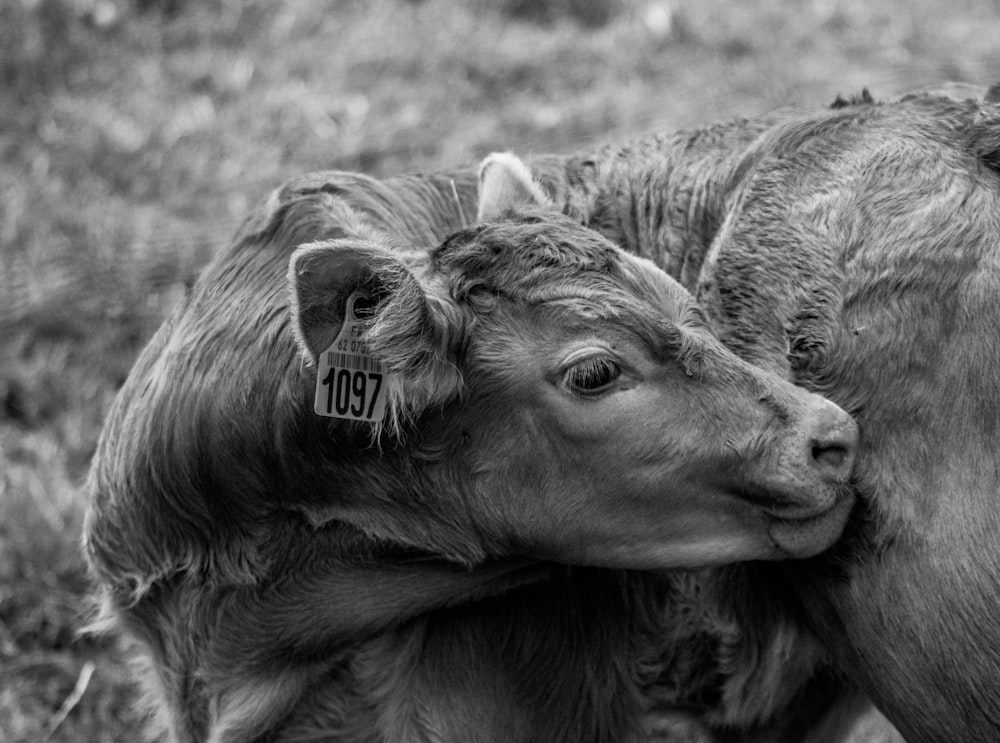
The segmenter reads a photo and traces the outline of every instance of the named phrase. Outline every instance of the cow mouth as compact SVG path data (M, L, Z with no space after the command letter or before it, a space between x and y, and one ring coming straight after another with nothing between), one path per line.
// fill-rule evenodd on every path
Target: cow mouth
M749 486L745 485L737 489L734 494L739 499L763 510L770 519L793 522L804 521L821 516L836 506L843 496L843 488L823 488L818 494L816 489L810 488L806 497L800 492L786 493L770 488Z
M745 484L733 494L741 500L762 511L767 524L768 535L781 558L803 558L815 555L829 548L838 540L845 527L855 499L849 489L842 486L812 487L803 491L785 492L775 489Z
M821 507L808 509L801 507L774 511L768 510L768 533L776 548L785 556L793 558L804 558L813 556L827 549L837 542L845 527L854 504L854 498L850 493L843 491L831 494L830 499Z

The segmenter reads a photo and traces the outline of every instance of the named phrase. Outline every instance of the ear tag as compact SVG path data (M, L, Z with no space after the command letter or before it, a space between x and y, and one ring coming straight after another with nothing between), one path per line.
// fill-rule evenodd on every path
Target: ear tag
M319 356L314 411L321 416L369 422L382 421L388 396L386 378L382 363L370 354L363 336L365 325L356 314L355 307L356 303L368 300L368 295L356 291L347 298L344 323L340 332L331 346Z

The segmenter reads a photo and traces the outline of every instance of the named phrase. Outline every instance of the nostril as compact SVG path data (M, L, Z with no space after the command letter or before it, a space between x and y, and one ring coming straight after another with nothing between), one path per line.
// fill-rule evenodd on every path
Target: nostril
M855 465L858 454L860 434L857 424L846 412L829 402L827 407L823 410L824 414L813 426L808 435L808 448L802 453L811 458L811 464L816 475L823 479L837 483L842 483L848 480Z
M845 469L850 459L850 452L848 448L841 444L814 444L812 448L812 456L814 461L823 469L835 470L839 471Z

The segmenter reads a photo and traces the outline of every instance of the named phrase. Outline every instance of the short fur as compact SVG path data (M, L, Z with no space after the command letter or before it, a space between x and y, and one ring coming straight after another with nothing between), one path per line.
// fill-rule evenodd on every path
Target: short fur
M595 233L549 211L531 211L456 232L433 252L409 251L457 228L473 210L461 174L380 182L349 174L310 175L279 190L218 257L140 357L109 417L91 473L86 549L108 619L131 637L148 663L147 683L164 731L174 741L339 740L618 741L640 733L646 715L658 715L642 689L680 662L661 658L660 638L685 630L690 614L672 582L655 573L558 566L543 559L619 568L689 565L786 554L770 527L812 515L786 549L813 554L838 535L850 503L841 497L853 457L854 422L832 404L739 361L711 336L689 294L646 261L626 255ZM341 327L345 295L358 288L372 299L365 338L396 381L389 426L331 420L313 414L314 362ZM614 337L621 346L641 348L652 381L634 384L656 396L621 424L547 382L528 384L537 358L566 337ZM752 670L710 685L738 698L734 708L756 720L759 676ZM785 646L780 619L760 630L761 645ZM765 665L769 674L798 677L813 664ZM693 559L675 552L693 532L706 534ZM554 412L578 409L584 425L568 425ZM492 191L541 196L532 186Z
M996 436L1000 411L1000 110L995 86L990 91L961 89L910 95L878 105L867 92L849 101L838 97L831 111L784 111L754 120L661 137L574 158L541 158L533 170L561 206L631 250L653 259L697 293L720 337L742 357L829 397L857 416L864 436L856 488L860 501L844 544L826 558L788 567L814 631L823 638L837 669L871 696L911 743L1000 740L1000 515Z

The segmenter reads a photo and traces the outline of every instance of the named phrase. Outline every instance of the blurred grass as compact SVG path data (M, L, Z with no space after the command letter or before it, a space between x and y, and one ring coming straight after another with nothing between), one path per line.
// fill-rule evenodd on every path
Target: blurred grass
M761 112L791 102L823 104L868 85L878 97L949 80L988 83L999 75L1000 12L991 0L766 0L738 4L720 0L337 0L325 4L298 0L2 0L0 7L0 727L2 741L135 741L140 724L120 652L112 640L76 639L85 617L86 578L78 546L82 517L80 486L106 410L141 345L254 203L292 173L327 168L362 169L377 175L473 161L492 150L563 151L654 130L667 130Z

